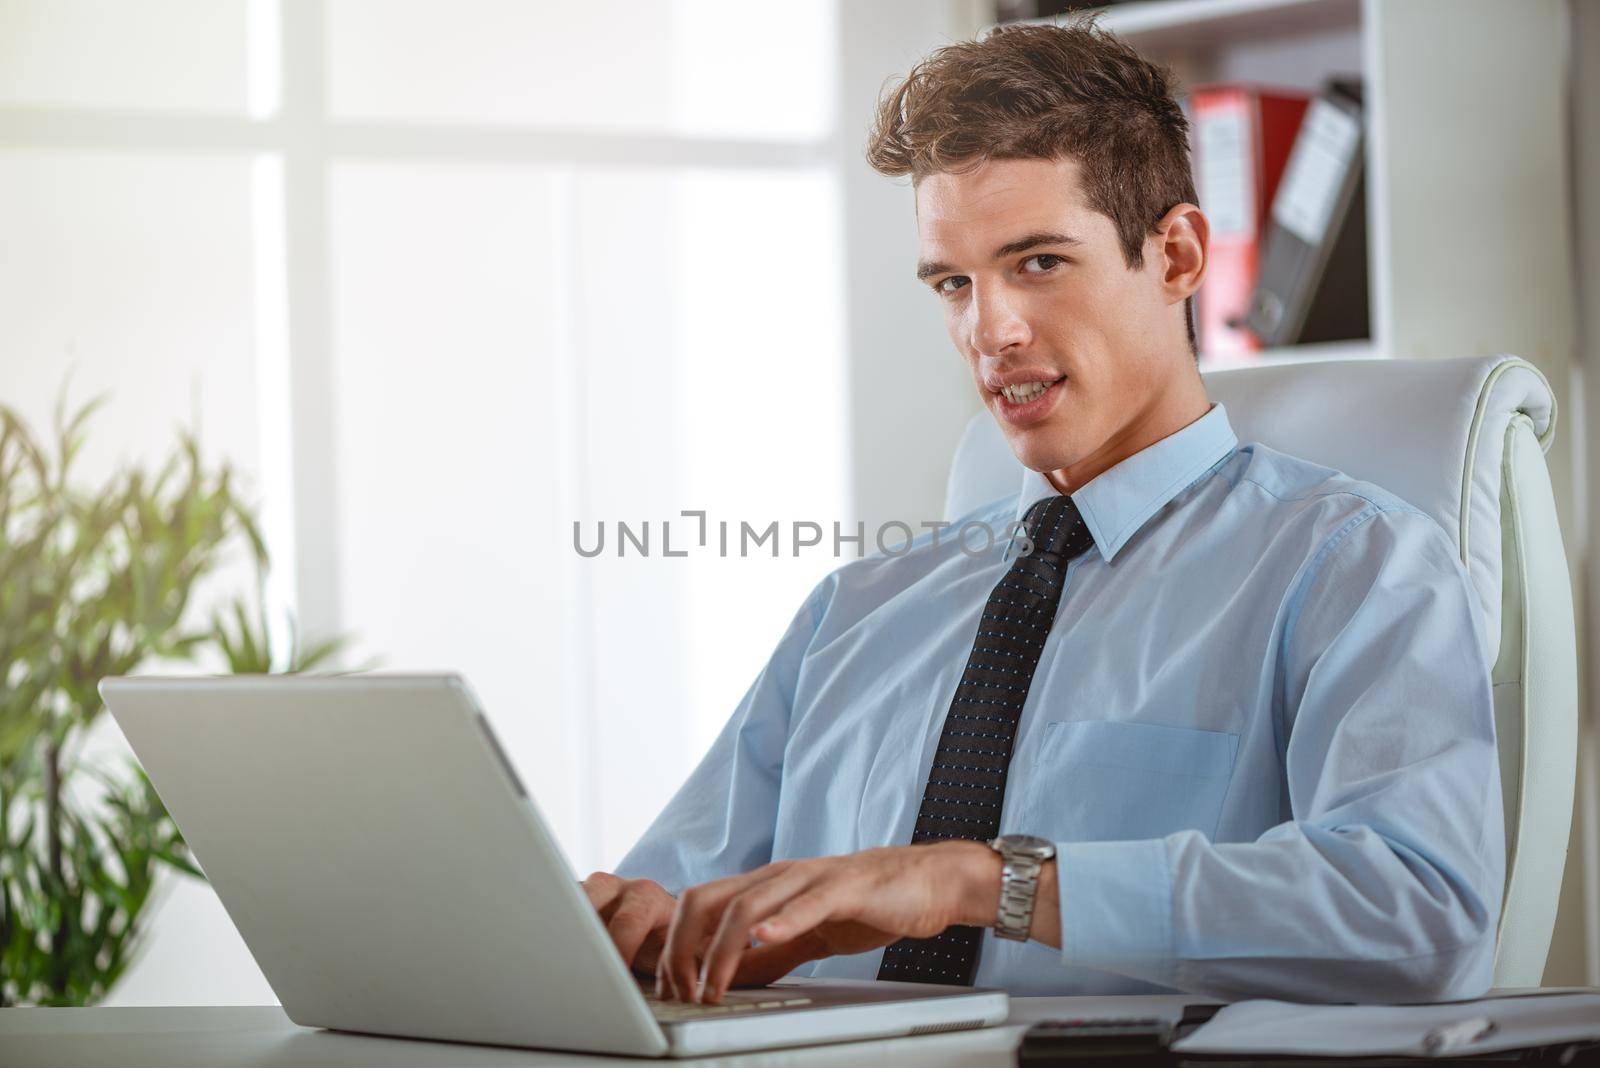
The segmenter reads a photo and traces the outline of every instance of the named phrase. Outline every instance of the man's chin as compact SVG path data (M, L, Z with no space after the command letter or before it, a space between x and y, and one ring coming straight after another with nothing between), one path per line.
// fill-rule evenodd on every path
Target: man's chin
M1003 428L1009 446L1014 455L1023 466L1036 472L1046 473L1070 466L1073 460L1072 451L1061 439L1059 429L1052 433L1050 428L1041 426L1024 429Z

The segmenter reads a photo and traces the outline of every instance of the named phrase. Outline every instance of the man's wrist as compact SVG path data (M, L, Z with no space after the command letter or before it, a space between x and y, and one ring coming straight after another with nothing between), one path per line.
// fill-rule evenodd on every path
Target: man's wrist
M950 881L959 889L952 924L990 928L997 926L1002 891L1003 857L985 842L969 841L948 841L936 847L946 854L940 860L940 875L950 871L955 877ZM1052 857L1041 865L1031 934L1031 938L1053 947L1060 947L1060 919L1056 912L1058 905L1058 860Z
M957 917L954 922L965 926L992 927L997 921L1002 884L1003 861L1000 855L985 842L962 841L947 843L958 863L956 867L959 877L953 881L959 889L959 899L956 906Z

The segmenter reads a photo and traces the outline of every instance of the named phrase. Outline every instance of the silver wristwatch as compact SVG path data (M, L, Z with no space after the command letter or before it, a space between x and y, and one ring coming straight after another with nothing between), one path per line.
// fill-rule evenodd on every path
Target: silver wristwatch
M1001 835L988 843L1002 858L1002 882L997 922L995 928L998 937L1025 942L1029 937L1037 892L1040 871L1044 863L1056 855L1055 846L1049 840L1027 835Z

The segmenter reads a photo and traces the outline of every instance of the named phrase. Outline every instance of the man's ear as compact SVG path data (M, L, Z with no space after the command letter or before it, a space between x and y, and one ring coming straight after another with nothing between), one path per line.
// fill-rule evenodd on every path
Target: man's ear
M1161 282L1169 304L1184 300L1196 292L1203 279L1208 258L1209 222L1197 205L1181 203L1168 210L1156 225L1153 239L1158 255L1157 263L1162 273Z

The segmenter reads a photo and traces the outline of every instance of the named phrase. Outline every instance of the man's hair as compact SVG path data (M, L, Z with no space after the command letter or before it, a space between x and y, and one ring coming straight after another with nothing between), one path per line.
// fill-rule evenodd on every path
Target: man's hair
M1071 158L1078 164L1088 205L1114 223L1128 269L1142 268L1144 240L1167 210L1179 203L1197 203L1189 156L1187 120L1174 95L1176 79L1169 69L1144 58L1118 37L1081 18L1067 25L1000 26L982 40L954 44L935 50L880 100L866 154L873 169L892 178L909 174L915 184L934 172L963 173L989 160ZM1191 352L1197 352L1191 297L1185 315Z

